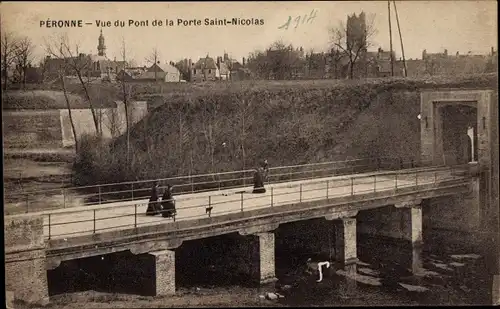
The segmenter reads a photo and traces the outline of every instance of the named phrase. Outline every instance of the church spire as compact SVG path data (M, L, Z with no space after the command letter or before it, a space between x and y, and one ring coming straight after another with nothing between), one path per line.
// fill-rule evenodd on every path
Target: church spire
M100 33L100 35L98 39L98 44L97 48L98 52L98 56L105 56L106 54L105 50L106 51L105 41L101 28Z

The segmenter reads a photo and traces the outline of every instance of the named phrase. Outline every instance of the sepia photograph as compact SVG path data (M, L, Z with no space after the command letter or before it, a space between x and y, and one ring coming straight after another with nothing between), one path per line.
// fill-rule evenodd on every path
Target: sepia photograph
M129 308L426 306L500 305L500 260L498 42L497 1L372 1L246 1L70 2L4 1L0 4L5 306L10 309Z

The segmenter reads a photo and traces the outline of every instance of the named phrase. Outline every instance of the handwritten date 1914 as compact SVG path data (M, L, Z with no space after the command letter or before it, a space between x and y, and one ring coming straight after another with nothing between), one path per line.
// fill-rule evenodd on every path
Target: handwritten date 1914
M317 13L317 9L313 9L309 15L305 14L306 15L299 15L293 18L293 24L295 24L294 30L295 29L301 24L308 23L312 23L316 17ZM277 28L287 30L292 22L292 16L289 16L287 22L286 22L281 26Z

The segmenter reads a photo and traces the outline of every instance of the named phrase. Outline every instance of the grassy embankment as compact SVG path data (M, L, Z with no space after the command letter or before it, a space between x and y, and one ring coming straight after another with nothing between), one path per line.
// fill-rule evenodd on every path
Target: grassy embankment
M418 159L420 144L418 115L420 107L420 91L427 89L449 88L472 89L497 89L497 73L463 77L436 77L424 79L374 79L354 81L316 81L256 82L159 85L135 85L134 98L147 98L157 107L149 115L135 126L131 133L132 161L127 171L126 160L126 139L122 136L106 149L94 147L82 147L87 152L83 161L77 167L77 178L82 184L90 181L113 182L136 179L148 179L186 174L247 169L254 167L258 160L267 158L272 166L308 163L351 158L378 156L403 157L409 159Z

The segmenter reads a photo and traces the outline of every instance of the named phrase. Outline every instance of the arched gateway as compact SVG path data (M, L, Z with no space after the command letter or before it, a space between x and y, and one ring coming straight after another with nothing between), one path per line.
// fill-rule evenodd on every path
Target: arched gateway
M500 249L499 235L500 231L500 219L498 199L499 189L498 173L498 98L497 91L491 90L453 90L426 91L421 93L421 162L431 162L435 165L440 164L449 165L467 163L477 165L479 172L479 191L477 195L479 206L479 234L484 236L482 242L492 254L490 262L494 273L493 295L493 302L500 303Z

